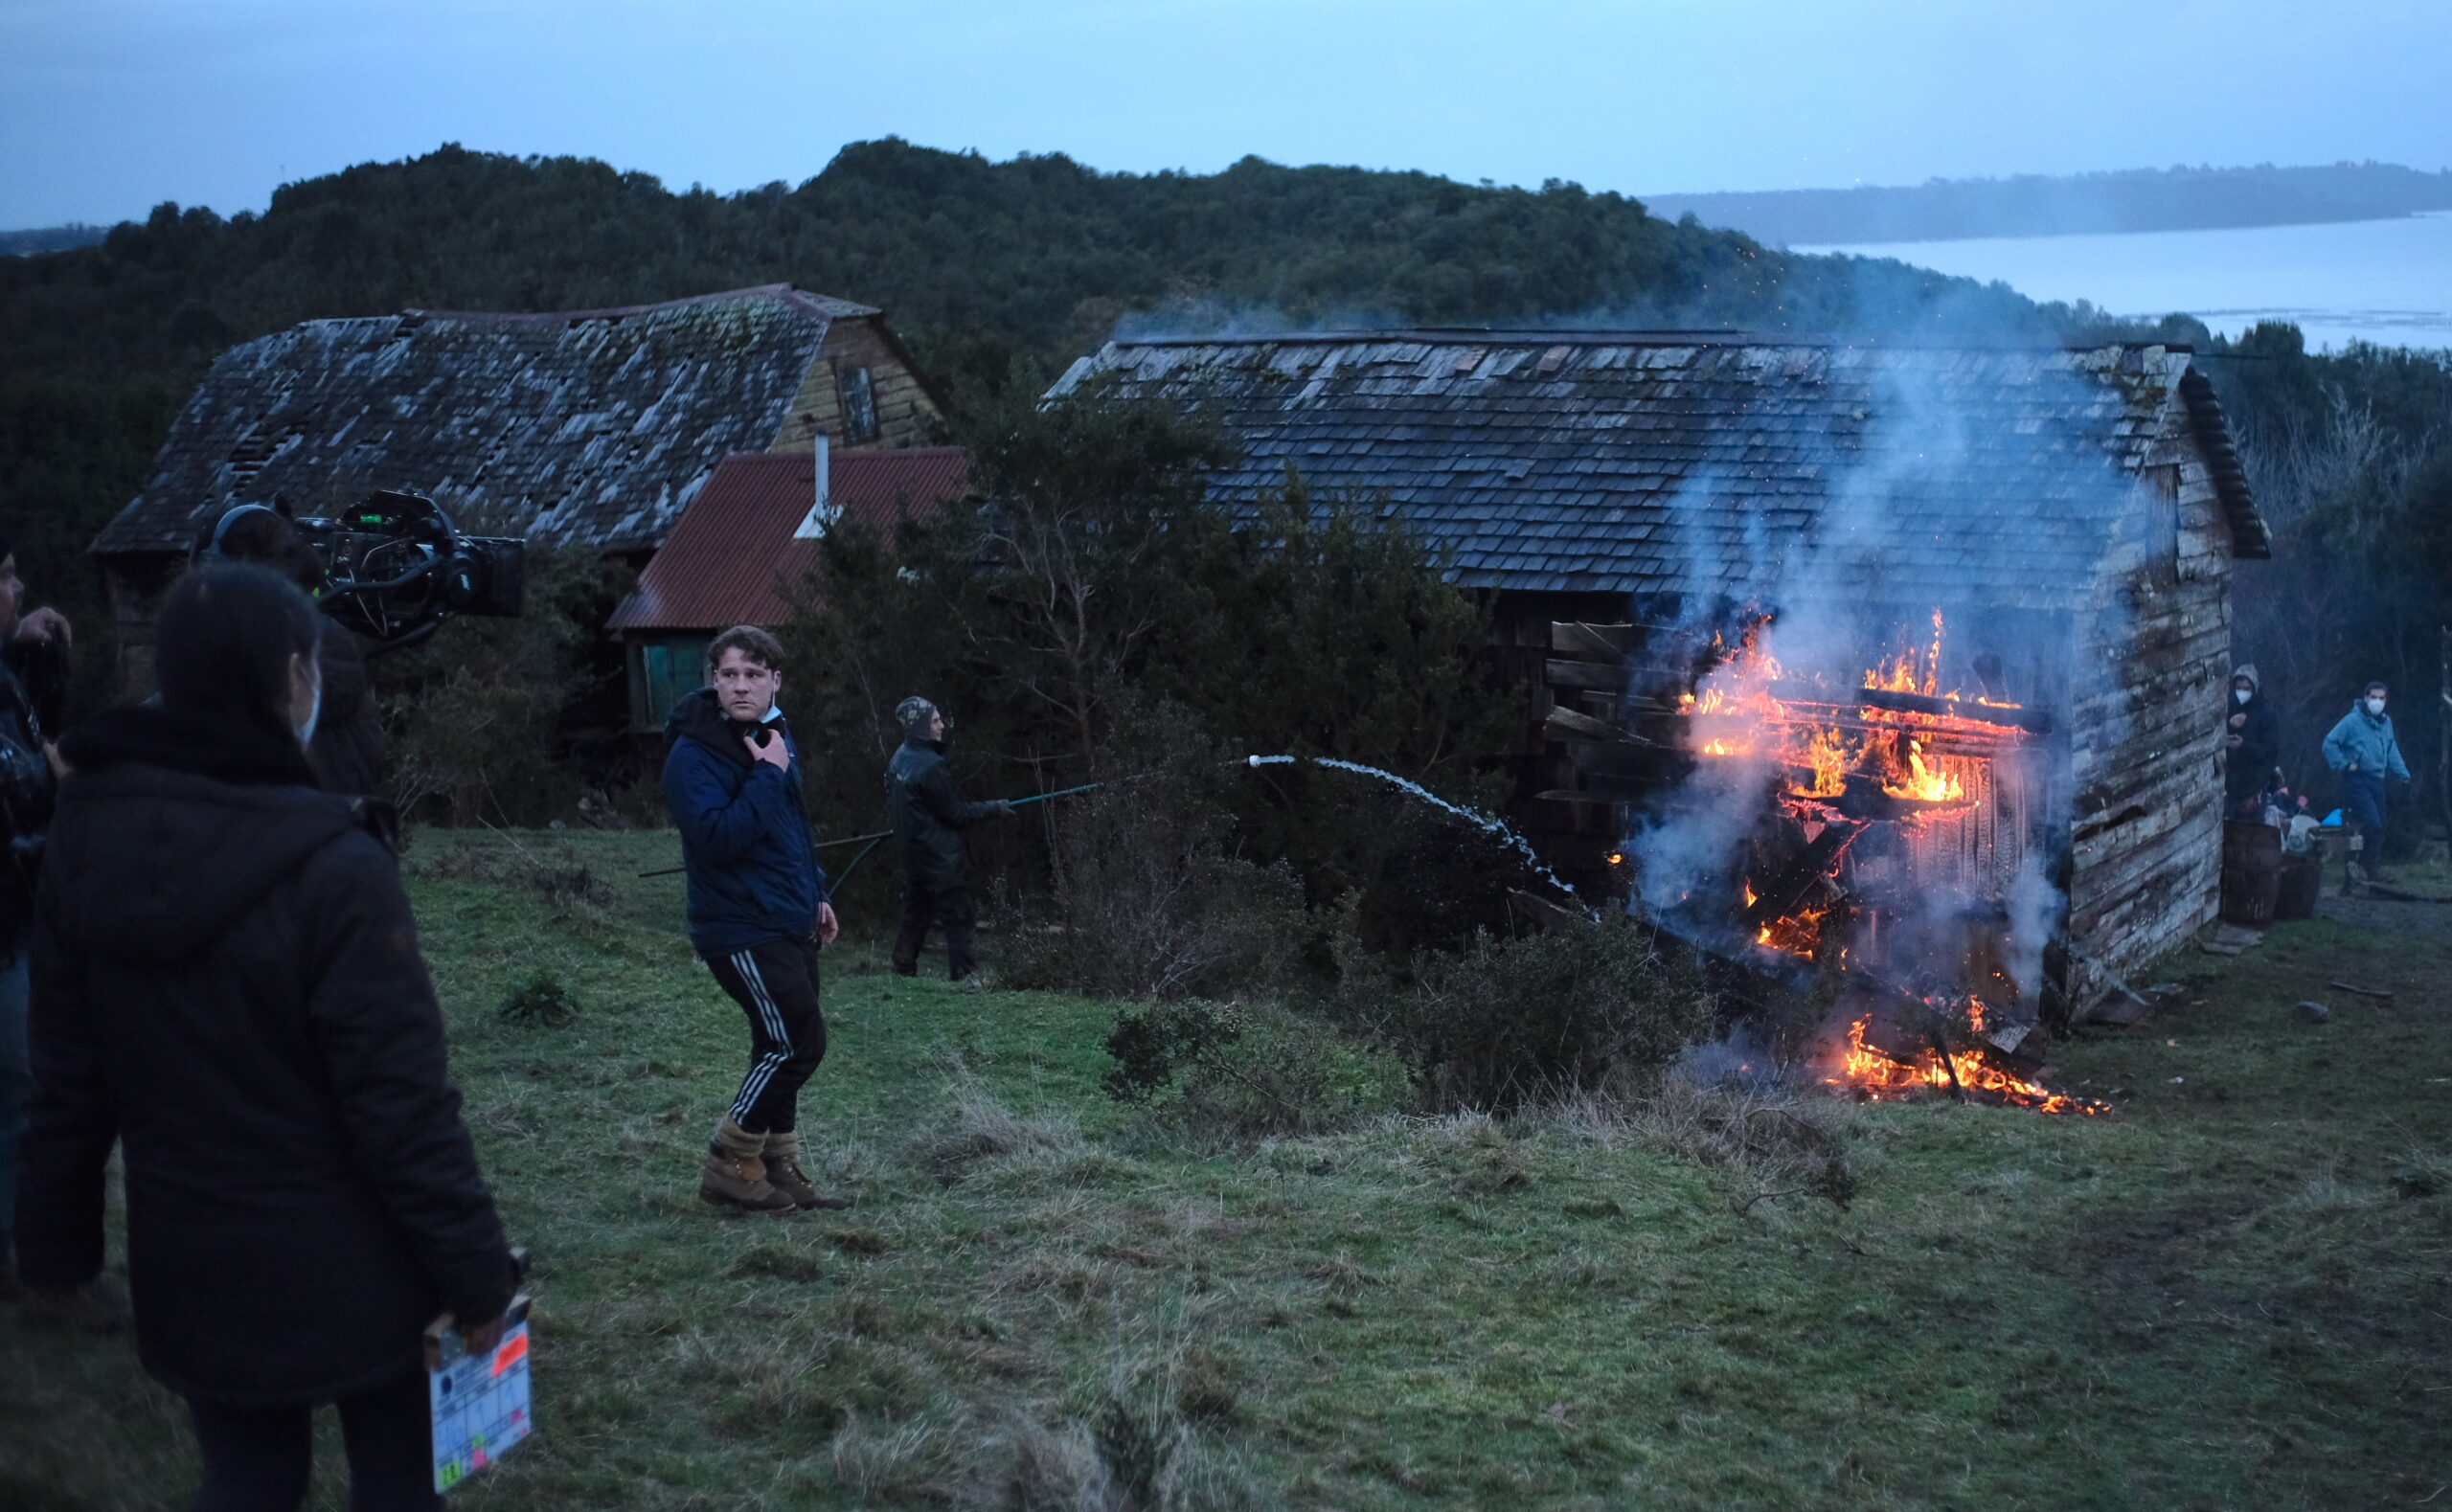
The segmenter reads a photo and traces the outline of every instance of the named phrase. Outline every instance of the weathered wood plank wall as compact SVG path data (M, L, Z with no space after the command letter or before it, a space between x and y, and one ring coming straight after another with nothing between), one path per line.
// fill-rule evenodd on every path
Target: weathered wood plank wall
M2075 664L2079 686L2097 688L2071 709L2072 845L2069 886L2070 1001L2082 1004L2177 945L2214 915L2218 901L2222 779L2221 719L2231 660L2230 529L2208 469L2192 441L2184 407L2174 397L2137 485L2153 507L2136 508L2100 566L2095 601L2078 619Z
M770 449L784 452L811 451L817 435L825 434L833 447L850 448L842 412L841 383L844 372L856 368L869 369L879 433L874 440L858 443L863 447L893 448L930 444L941 440L942 417L920 378L872 317L833 319Z

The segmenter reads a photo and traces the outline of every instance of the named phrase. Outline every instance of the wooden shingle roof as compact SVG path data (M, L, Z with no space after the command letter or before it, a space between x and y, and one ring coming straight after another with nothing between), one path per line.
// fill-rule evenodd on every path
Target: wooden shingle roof
M773 284L645 306L546 314L424 312L308 322L223 352L174 422L150 483L104 530L92 548L101 554L185 550L202 522L233 504L286 496L298 513L323 512L379 488L410 489L433 495L471 529L615 551L655 547L720 458L770 446L832 320L879 313L872 307Z
M1283 485L1290 466L1315 490L1375 499L1447 555L1453 578L1470 587L1577 592L1768 588L1807 575L1833 593L1927 577L2038 607L2083 598L2111 538L2139 505L2141 469L2219 434L2219 414L2196 384L2181 398L2187 349L2120 344L2086 350L1855 346L1691 332L1498 332L1440 330L1114 343L1074 366L1054 392L1095 386L1119 396L1162 399L1217 417L1243 450L1239 463L1212 479L1214 493L1233 504ZM2267 542L2241 477L2214 468L2239 555L2265 555Z

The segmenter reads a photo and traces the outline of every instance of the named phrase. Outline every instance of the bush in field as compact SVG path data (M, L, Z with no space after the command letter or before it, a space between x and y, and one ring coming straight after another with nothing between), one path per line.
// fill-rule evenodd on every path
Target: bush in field
M1116 1063L1102 1080L1110 1095L1123 1101L1152 1105L1170 1122L1218 1139L1315 1135L1412 1107L1414 1090L1404 1063L1390 1052L1344 1035L1320 1017L1271 1005L1245 1006L1188 1002L1127 1007L1120 1012L1106 1047Z
M388 742L388 787L404 815L454 824L539 824L599 784L620 745L624 721L618 650L604 641L601 628L628 585L629 573L584 551L536 551L530 553L526 613L517 619L458 618L418 647L378 658L372 664Z
M1609 918L1510 939L1482 935L1461 955L1421 955L1410 985L1386 986L1350 981L1340 994L1346 1013L1398 1052L1412 1069L1424 1102L1435 1110L1510 1111L1533 1100L1578 1088L1636 1085L1653 1079L1685 1046L1708 1032L1713 1010L1701 979L1663 962L1645 933L1630 921Z
M999 974L1007 982L1141 1002L1270 991L1285 982L1308 933L1300 882L1286 867L1256 865L1229 849L1230 817L1215 795L1224 762L1176 711L1155 711L1126 720L1128 738L1101 756L1113 777L1097 792L1040 810L1050 839L1051 885L1046 900L1022 907Z

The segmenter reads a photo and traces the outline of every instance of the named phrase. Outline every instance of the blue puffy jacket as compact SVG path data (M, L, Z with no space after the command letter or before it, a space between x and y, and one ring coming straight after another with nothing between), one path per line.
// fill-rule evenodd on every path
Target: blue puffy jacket
M779 713L768 720L793 756L785 770L753 759L742 741L746 729L722 714L712 689L701 688L679 702L666 727L668 753L662 779L666 801L683 842L690 939L702 956L713 959L779 938L807 939L820 905L829 899L825 874L817 865L805 809L798 750Z
M2406 782L2411 780L2410 771L2398 747L2391 715L2370 715L2361 701L2332 728L2322 746L2328 767L2340 773L2355 762L2361 774L2380 779L2388 777Z

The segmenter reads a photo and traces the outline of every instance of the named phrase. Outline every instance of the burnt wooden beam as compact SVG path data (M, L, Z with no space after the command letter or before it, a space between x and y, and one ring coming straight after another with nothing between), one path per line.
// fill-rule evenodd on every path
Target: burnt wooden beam
M1544 679L1547 686L1621 692L1627 687L1627 671L1622 663L1597 663L1551 659L1545 663Z
M1550 650L1588 660L1622 663L1631 650L1637 634L1637 627L1629 623L1602 624L1576 621L1551 621Z
M1749 931L1760 928L1791 913L1813 888L1836 867L1848 846L1870 826L1866 822L1832 821L1787 866L1757 886L1757 898L1744 916Z
M1543 728L1545 735L1557 739L1592 741L1659 749L1659 743L1646 739L1618 726L1560 706L1552 708L1545 716Z
M2019 729L2034 734L2049 734L2055 726L2051 711L2040 709L1990 706L1975 702L1873 688L1859 688L1839 695L1810 684L1781 683L1771 685L1770 695L1783 703L1807 703L1837 707L1870 707L1893 711L1956 718L1984 724Z

